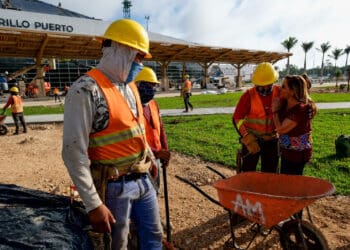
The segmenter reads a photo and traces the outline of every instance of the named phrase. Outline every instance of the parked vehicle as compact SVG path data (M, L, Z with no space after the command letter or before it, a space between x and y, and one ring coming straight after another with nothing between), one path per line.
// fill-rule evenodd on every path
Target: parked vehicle
M231 84L229 77L211 77L210 79L210 83L217 87L219 89L224 88Z

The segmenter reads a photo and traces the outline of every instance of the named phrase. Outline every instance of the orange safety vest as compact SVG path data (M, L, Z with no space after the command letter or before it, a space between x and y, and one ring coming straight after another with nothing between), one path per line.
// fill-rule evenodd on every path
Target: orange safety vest
M157 103L153 100L152 100L148 103L151 113L151 121L147 121L145 118L145 124L147 141L150 146L157 151L161 150L160 131L160 118ZM151 122L153 124L153 128L151 124Z
M12 95L14 96L12 96L13 100L13 104L11 104L11 112L14 113L22 113L23 111L23 105L22 98L19 96Z
M192 84L190 80L186 79L184 86L184 92L190 92Z
M55 94L59 94L59 89L58 88L54 88L53 94L54 93Z
M267 115L263 105L256 88L252 88L248 90L250 96L251 104L250 111L243 123L249 133L252 133L259 137L264 136L273 136L276 134L275 127L273 120L273 115L271 109L271 104ZM274 84L272 91L272 100L279 95L279 87Z
M101 89L106 100L109 112L109 124L104 130L90 134L88 153L91 163L113 165L122 171L136 164L144 156L146 149L146 140L143 119L143 112L137 88L134 82L128 84L130 87L136 98L137 110L139 118L135 117L135 116L120 92L103 73L96 69L94 69L86 73L86 74L93 78Z

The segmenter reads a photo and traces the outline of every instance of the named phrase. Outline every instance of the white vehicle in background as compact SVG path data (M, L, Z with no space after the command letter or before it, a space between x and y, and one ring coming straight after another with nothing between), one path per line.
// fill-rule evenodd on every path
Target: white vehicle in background
M231 85L231 82L229 77L210 77L210 81L209 84L211 84L219 89L227 87Z

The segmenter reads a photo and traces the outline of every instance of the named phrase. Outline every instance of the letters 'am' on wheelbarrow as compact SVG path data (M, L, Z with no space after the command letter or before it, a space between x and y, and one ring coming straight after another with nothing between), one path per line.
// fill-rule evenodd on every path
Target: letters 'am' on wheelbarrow
M220 204L224 207L246 218L251 221L255 222L269 228L288 218L320 198L334 193L335 189L332 184L324 180L312 177L254 172L246 172L215 182L214 186L217 190Z

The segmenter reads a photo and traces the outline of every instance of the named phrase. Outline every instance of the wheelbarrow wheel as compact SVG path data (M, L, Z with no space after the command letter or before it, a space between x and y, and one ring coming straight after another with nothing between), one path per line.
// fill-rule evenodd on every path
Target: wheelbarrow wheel
M6 125L2 124L0 126L0 135L6 135L8 132L8 127Z
M301 249L316 250L328 250L329 248L326 240L321 231L318 230L314 225L309 222L305 221L301 221L301 229L299 231L298 220L292 220L283 224L280 234L280 242L284 250L297 250ZM306 246L305 248L304 241Z

